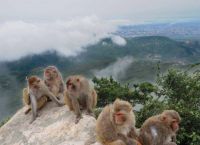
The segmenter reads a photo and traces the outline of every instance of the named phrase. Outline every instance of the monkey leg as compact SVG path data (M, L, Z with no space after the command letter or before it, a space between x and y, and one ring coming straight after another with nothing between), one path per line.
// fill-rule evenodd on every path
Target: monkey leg
M121 140L117 140L109 143L105 143L105 145L126 145L125 142L124 142Z
M97 94L95 90L93 88L92 92L92 96L93 102L92 108L95 108L97 104Z
M31 107L29 105L29 108L23 113L27 114L31 111Z
M68 106L70 111L74 111L71 99L70 99L68 94L66 92L64 96L64 101L67 106Z
M75 124L77 124L82 117L80 109L79 103L77 99L78 98L72 97L71 96L72 100L71 98L72 104L72 105L74 109L76 115L76 119Z
M30 105L30 96L27 88L24 88L23 91L23 96L22 97L24 106L25 105Z
M87 96L86 105L86 110L88 115L94 116L92 108L93 108L93 102L94 104L93 100L93 96L91 94Z
M37 100L37 109L39 110L43 108L47 102L48 100L46 96L43 96Z

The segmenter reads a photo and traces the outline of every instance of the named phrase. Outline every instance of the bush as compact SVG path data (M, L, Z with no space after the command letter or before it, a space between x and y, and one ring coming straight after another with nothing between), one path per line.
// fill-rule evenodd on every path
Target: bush
M93 79L98 95L98 106L102 107L109 103L112 103L117 97L126 100L130 102L134 105L133 103L141 104L143 107L139 111L135 113L136 117L137 127L140 127L145 120L151 116L161 113L164 109L173 109L179 112L182 119L182 121L180 125L180 129L178 133L177 140L177 145L199 145L200 141L200 73L198 72L192 73L184 72L176 70L169 70L167 74L162 76L158 75L157 83L153 84L146 82L138 84L134 84L132 88L128 85L122 85L116 81L111 77L109 79L103 78L100 79L96 78ZM98 115L101 111L99 109L96 114Z

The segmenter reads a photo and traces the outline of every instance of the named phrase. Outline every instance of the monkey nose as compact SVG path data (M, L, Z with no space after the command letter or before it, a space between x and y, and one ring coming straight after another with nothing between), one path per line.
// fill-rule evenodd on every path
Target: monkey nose
M73 87L71 88L76 89L76 86L74 85L71 86Z

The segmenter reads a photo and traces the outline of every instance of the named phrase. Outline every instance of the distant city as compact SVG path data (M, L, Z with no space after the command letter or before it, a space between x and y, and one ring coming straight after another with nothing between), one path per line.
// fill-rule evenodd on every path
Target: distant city
M117 32L117 34L118 34L124 37L130 37L149 36L164 36L169 37L175 39L181 39L179 40L186 39L191 39L200 40L200 21L197 21L193 22L188 22L172 23L168 23L152 24L134 25L120 26Z

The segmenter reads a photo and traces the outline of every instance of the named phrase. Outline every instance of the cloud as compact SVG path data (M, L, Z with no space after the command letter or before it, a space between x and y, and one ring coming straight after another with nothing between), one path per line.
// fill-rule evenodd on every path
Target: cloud
M44 22L33 23L21 21L15 21L0 23L0 61L7 60L14 60L18 59L23 56L30 54L38 54L44 52L48 50L57 50L61 54L68 56L72 56L76 55L81 52L84 51L83 47L91 44L95 43L102 38L107 37L113 32L116 31L116 26L106 21L104 21L95 16L89 16L91 17L86 17L78 19L78 18L68 21Z
M121 46L125 46L127 42L126 41L123 37L115 35L114 34L111 38L111 39L113 43L118 45Z
M101 70L94 70L94 75L98 77L108 77L112 76L114 79L119 80L124 76L126 71L129 67L134 61L134 58L130 56L126 56L126 57L116 59L118 60L112 64Z

